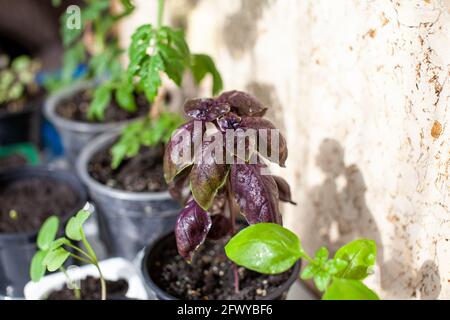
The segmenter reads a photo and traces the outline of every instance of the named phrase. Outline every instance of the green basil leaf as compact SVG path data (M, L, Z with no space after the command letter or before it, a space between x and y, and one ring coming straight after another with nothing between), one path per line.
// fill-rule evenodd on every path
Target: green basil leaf
M360 280L346 279L334 278L331 284L328 288L321 299L326 300L379 300L378 295L370 289L364 284Z
M56 249L48 252L45 257L43 261L43 263L47 268L48 271L52 272L58 270L65 262L70 255L70 253L64 249L60 247Z
M302 255L302 250L300 241L296 235L290 231L277 224L269 223L259 223L250 226L244 229L234 236L228 243L225 248L228 258L239 265L258 272L268 274L276 274L286 271L294 265Z
M91 213L87 211L83 210L80 210L75 217L70 218L70 219L67 224L65 230L66 234L69 239L77 241L81 241L82 239L82 227L85 221L90 217Z
M59 218L55 216L50 216L52 217L47 218L43 224L42 225L37 237L37 245L39 249L45 251L49 249L57 234L59 226Z
M336 274L336 277L348 279L362 280L368 276L368 268L373 266L375 264L376 256L376 245L375 241L371 240L363 239L359 239L361 240L356 240L349 243L340 248L335 254L335 258L349 262L343 270Z
M35 254L32 259L29 274L30 272L30 277L33 282L37 282L45 275L46 269L45 265L43 263L45 256L46 258L47 252L45 251L40 250L35 253Z

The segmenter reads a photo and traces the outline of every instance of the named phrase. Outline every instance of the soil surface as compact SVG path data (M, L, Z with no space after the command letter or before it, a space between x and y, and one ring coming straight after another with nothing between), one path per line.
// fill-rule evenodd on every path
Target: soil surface
M45 178L31 178L33 179L21 180L0 187L0 233L30 232L38 230L43 222L51 215L65 216L71 212L78 201L78 198L74 191L67 185L57 180Z
M101 288L100 279L89 276L81 281L80 284L81 295L80 300L101 300ZM129 287L127 281L123 279L118 279L120 280L114 281L106 280L106 285L107 299L121 299L125 298ZM47 300L76 300L74 293L74 291L65 286L63 288L57 291L51 292L47 298Z
M114 98L111 100L110 105L105 109L104 121L92 120L87 119L87 115L90 103L92 100L93 90L84 90L68 98L61 101L56 107L56 113L63 118L76 121L94 123L100 123L116 122L135 118L146 115L149 109L148 103L144 95L140 95L136 96L137 112L129 112L121 108L117 103Z
M0 158L0 171L9 168L13 168L23 166L27 164L27 159L23 156L19 154L13 154L8 156Z
M94 155L88 164L88 169L89 175L99 182L112 188L133 192L157 192L166 190L167 186L164 179L163 170L163 156L164 150L162 146L150 148L146 147L142 147L138 155L129 159L125 159L117 169L113 170L111 166L111 162L112 158L110 152L111 146L101 150Z
M240 292L236 294L234 286L234 279L232 263L227 259L223 247L226 241L212 241L208 240L202 245L194 256L193 260L190 265L177 253L175 239L172 241L167 241L160 252L160 256L157 260L154 266L149 266L151 276L155 283L171 295L180 299L197 300L235 299L240 300L249 300L262 299L281 285L290 277L290 270L278 275L264 275L238 266Z

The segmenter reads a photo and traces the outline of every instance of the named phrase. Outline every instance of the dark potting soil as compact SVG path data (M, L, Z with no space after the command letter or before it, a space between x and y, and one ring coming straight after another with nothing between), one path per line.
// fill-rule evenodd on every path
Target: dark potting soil
M84 279L80 281L80 300L101 300L101 285L99 279L91 276L89 276ZM118 299L125 298L129 287L127 281L123 279L120 279L116 281L112 281L106 280L106 285L107 299ZM52 292L48 295L47 300L76 300L74 293L74 291L65 286L57 291Z
M0 170L5 170L3 169L18 167L23 166L27 164L27 159L23 156L19 154L13 154L8 156L0 158Z
M80 92L66 99L63 99L56 107L56 113L66 119L83 122L96 123L102 122L100 123L116 122L135 118L146 115L149 109L148 103L144 95L140 95L136 96L137 112L129 112L121 108L117 103L114 98L111 101L109 106L105 110L104 119L103 121L89 120L87 116L90 103L92 100L93 90L89 89Z
M88 163L88 169L89 175L99 182L112 188L133 192L159 192L167 189L163 173L163 154L164 150L162 146L152 147L142 147L138 155L129 159L125 159L117 169L112 169L111 164L112 158L110 153L111 145L96 153Z
M278 275L265 275L246 269L242 267L238 267L240 289L239 293L235 293L233 269L232 264L227 258L223 248L225 241L207 241L202 245L194 256L193 261L189 264L177 253L175 241L166 243L166 247L160 250L160 255L155 264L149 268L152 278L157 285L171 295L180 299L197 300L214 300L218 299L233 300L249 300L262 299L281 285L290 277L290 270Z
M74 207L78 201L78 197L69 186L61 182L52 179L36 178L31 179L20 180L4 186L0 186L0 233L8 233L29 232L38 230L43 222L51 215L66 216Z

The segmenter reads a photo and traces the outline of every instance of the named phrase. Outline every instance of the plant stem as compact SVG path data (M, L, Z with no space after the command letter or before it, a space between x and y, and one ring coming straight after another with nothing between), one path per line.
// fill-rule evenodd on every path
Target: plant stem
M94 262L90 260L88 260L77 255L72 253L69 253L71 257L72 257L78 260L87 264L93 264Z
M99 263L94 263L99 273L100 280L101 286L101 300L106 300L106 283L100 268L98 264Z
M62 265L60 268L60 270L65 276L67 280L72 288L69 289L73 289L75 298L77 300L81 300L81 291L79 287L78 287L74 281L72 281L68 274L66 270Z
M233 196L231 188L231 181L229 180L227 191L228 201L229 208L230 214L231 229L230 232L233 237L236 232L235 220L236 218L236 211L235 209ZM239 293L239 276L237 264L233 263L232 264L234 279L234 281L235 293Z
M158 9L157 24L157 28L159 28L163 25L162 24L164 9L164 0L158 0Z

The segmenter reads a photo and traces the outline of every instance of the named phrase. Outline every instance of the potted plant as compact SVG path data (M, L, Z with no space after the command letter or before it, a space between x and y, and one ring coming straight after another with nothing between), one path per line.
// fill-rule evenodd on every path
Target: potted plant
M26 167L1 171L0 176L0 257L0 296L19 297L23 296L23 287L29 281L28 266L36 249L36 238L40 225L51 215L58 211L60 219L64 222L74 213L83 208L87 200L87 195L83 186L76 176L67 172L50 170L42 167Z
M163 159L164 145L170 138L171 134L184 120L177 114L166 110L164 99L164 90L162 86L162 75L166 75L178 86L182 86L182 77L187 70L191 71L198 84L210 73L213 79L213 93L222 89L222 80L211 58L203 54L191 54L182 31L176 30L162 24L164 1L159 1L159 17L156 25L144 25L138 28L133 35L129 51L129 62L126 78L131 88L142 88L146 98L152 105L146 117L132 122L123 129L121 133L110 133L100 136L84 148L77 162L78 174L88 187L98 213L100 235L110 254L132 259L150 241L156 238L174 225L179 204L170 197L167 185L163 177Z
M355 240L341 247L335 254L333 258L329 259L329 250L322 246L315 254L314 258L310 257L302 247L299 239L295 234L279 225L271 223L260 223L248 227L238 233L227 243L225 250L229 259L246 268L265 274L278 274L290 269L299 259L304 259L308 264L301 273L301 278L305 280L312 279L317 289L323 293L322 299L327 300L379 300L377 294L367 287L362 281L373 272L373 267L376 260L376 246L375 241L366 239Z
M32 142L37 144L39 142L40 108L42 94L41 90L35 81L36 75L40 68L39 62L24 55L12 59L6 55L0 55L0 145L12 144L23 142Z
M173 195L179 195L188 183L191 193L186 204L178 216L174 232L164 237L147 247L142 263L142 270L148 286L161 299L282 299L297 276L300 268L299 256L283 273L268 276L238 266L227 259L223 248L227 240L247 224L251 225L263 222L282 224L282 217L279 210L279 200L294 203L291 198L289 184L282 178L271 175L263 157L284 167L287 156L286 141L270 121L263 117L266 109L257 99L244 92L228 91L213 99L195 99L187 101L184 107L185 113L191 120L176 130L166 148L164 163L165 178L173 190ZM237 219L238 212L245 218L245 222Z
M41 299L58 300L95 300L138 298L145 299L147 296L138 276L132 265L124 259L115 258L99 262L97 256L87 238L83 229L83 225L90 216L90 212L82 210L69 219L65 228L65 236L56 239L59 227L59 218L55 216L49 217L43 224L38 234L37 243L38 250L33 257L30 267L30 277L32 281L25 286L25 298L35 300ZM88 265L80 267L66 268L65 264L69 258ZM48 276L44 276L46 271L53 272L58 270L61 272Z
M96 136L104 132L122 127L132 119L142 117L148 111L147 102L140 91L130 86L126 80L120 62L122 51L118 45L118 40L113 31L116 24L131 13L135 7L127 0L121 0L122 7L120 13L112 13L112 2L108 0L85 0L84 6L81 10L81 16L82 28L68 28L69 13L65 13L61 18L61 33L65 50L62 69L60 77L56 79L50 77L43 81L53 93L45 102L45 116L54 124L61 136L67 159L73 165L81 149ZM76 71L80 64L84 65L85 69L81 76L75 77Z

